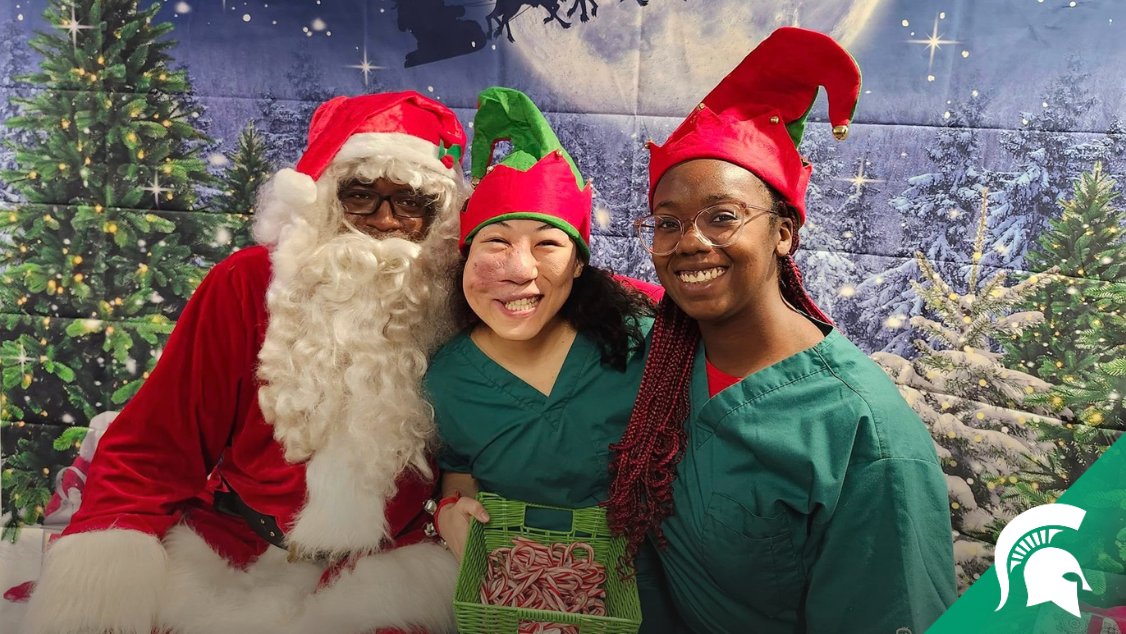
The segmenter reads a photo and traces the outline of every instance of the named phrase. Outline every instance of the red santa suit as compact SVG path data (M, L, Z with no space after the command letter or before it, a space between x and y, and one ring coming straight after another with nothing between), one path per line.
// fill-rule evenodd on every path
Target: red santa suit
M333 402L308 407L307 418L326 407L357 419L410 415L410 408L374 411L367 389L379 391L379 375L356 380L348 371L366 362L345 350L311 347L302 336L320 326L309 320L269 353L272 308L301 311L301 301L282 302L282 296L332 286L333 269L323 274L327 281L299 286L304 276L316 275L323 247L316 238L317 214L335 204L336 175L379 175L425 189L439 187L439 211L423 244L368 238L352 231L341 239L361 247L375 274L407 286L401 299L357 336L396 342L383 364L418 365L402 376L422 376L426 353L394 339L396 311L428 312L424 302L443 303L439 281L428 295L408 270L427 250L456 253L454 228L464 186L457 164L465 139L456 117L445 107L413 92L335 99L319 109L310 130L310 146L296 171L285 170L274 179L275 217L264 219L263 239L277 246L244 249L214 267L189 301L152 375L103 436L92 464L81 506L62 536L51 545L23 625L26 632L109 632L195 634L360 633L395 630L437 633L453 631L452 596L458 566L449 550L423 536L424 502L433 496L435 474L426 454L427 426L417 421L405 437L395 431L407 425L391 419L358 440L327 421L327 432L302 435L301 408L292 403L301 386L264 391L266 367L278 367L278 346L297 349L284 359L299 374L305 354L311 367L340 367L340 382L349 384L341 400L356 400L366 411L357 413ZM378 451L359 457L358 450L395 444L406 467L355 469L366 460L382 460ZM417 383L390 386L412 397L421 388ZM297 263L278 255L303 250L311 256ZM429 262L430 273L446 266L437 255ZM338 233L339 212L324 222ZM435 339L433 335L410 338L411 343ZM321 179L333 164L345 166ZM369 254L364 240L377 243ZM439 328L416 322L415 329ZM330 300L346 306L348 298Z

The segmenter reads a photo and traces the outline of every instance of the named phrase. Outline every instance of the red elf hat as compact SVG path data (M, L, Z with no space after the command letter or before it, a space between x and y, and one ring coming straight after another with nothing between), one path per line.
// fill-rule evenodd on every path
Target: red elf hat
M647 143L650 154L649 203L661 177L675 165L692 159L711 158L727 161L751 171L777 190L788 203L797 209L800 223L805 220L805 196L812 168L798 152L808 115L816 98L819 86L825 86L829 99L829 117L835 138L845 139L859 98L861 79L859 67L849 53L828 36L814 31L791 27L776 29L715 87L671 135L663 146Z
M316 182L332 162L364 158L381 158L406 160L417 166L456 179L461 177L459 168L466 141L466 135L455 114L447 107L414 91L405 91L348 97L340 96L326 102L317 108L310 125L307 148L295 169L283 169L274 177L275 192L293 203L312 204L316 199Z
M581 174L540 111L526 94L513 89L492 86L478 96L478 110L474 120L471 175L476 186L461 217L460 247L465 252L476 233L487 224L512 219L529 219L542 221L566 232L574 241L584 261L589 261L593 189L589 183L584 184ZM491 165L494 146L503 139L512 142L512 150L497 166Z

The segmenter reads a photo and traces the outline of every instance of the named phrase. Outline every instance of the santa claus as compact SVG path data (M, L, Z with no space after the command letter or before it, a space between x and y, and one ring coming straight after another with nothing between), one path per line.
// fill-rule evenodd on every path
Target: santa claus
M466 135L453 112L414 91L332 99L317 110L310 127L308 148L295 170L282 170L265 186L254 231L262 246L240 251L215 267L191 298L151 377L100 440L81 506L61 538L49 548L23 624L27 633L248 634L353 634L389 630L436 633L453 631L452 596L458 568L451 553L426 535L435 475L428 451L433 435L432 413L419 390L429 353L450 328L447 304L458 233L458 213L467 190L459 166Z

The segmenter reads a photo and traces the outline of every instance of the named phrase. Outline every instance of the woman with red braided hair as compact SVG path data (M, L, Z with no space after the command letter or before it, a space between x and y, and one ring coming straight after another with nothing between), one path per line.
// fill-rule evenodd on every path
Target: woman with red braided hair
M860 73L853 58L829 37L799 28L782 28L770 36L706 97L661 147L650 143L650 214L636 223L666 294L659 307L640 390L626 433L616 445L608 512L611 524L636 551L650 535L662 546L661 558L679 613L698 634L847 633L922 634L957 597L945 479L927 430L884 373L835 329L807 295L793 257L805 211L805 193L811 171L796 149L819 85L826 87L834 136L845 138L860 90Z

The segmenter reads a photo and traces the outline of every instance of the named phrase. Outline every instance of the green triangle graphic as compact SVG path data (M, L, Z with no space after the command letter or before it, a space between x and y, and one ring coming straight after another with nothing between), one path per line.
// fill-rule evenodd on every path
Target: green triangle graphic
M1100 619L1087 605L1101 610L1126 605L1126 506L1126 442L1116 442L1056 501L1083 509L1086 513L1078 531L1064 530L1052 538L1051 546L1071 553L1078 562L1092 591L1083 590L1078 579L1074 578L1081 610L1080 619L1052 602L1027 607L1028 593L1025 582L1023 562L1011 568L1009 575L1010 591L1004 606L998 611L1001 595L996 567L1008 563L998 561L983 574L926 633L935 634L1086 634L1093 618L1097 625ZM1100 631L1116 631L1108 624Z

